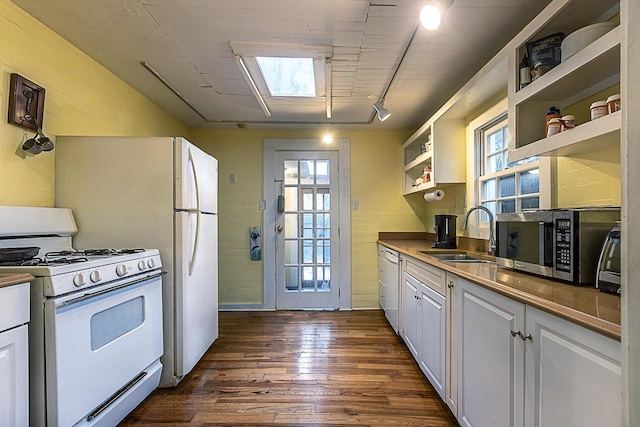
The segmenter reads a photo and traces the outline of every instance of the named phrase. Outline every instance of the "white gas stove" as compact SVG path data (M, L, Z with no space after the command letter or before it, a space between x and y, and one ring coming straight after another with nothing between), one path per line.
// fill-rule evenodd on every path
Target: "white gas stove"
M31 284L31 303L29 331L30 369L30 424L55 427L70 426L115 426L158 386L162 369L160 358L163 352L162 278L163 274L159 251L155 249L90 249L78 250L73 247L72 236L78 231L72 213L67 209L0 206L0 273L28 273L35 277Z
M65 247L54 251L39 253L36 257L20 261L13 261L0 263L0 272L15 273L21 273L26 272L42 279L43 295L49 297L61 295L116 281L120 279L153 270L159 270L162 266L159 251L155 249L94 249L76 250ZM11 241L12 248L20 242Z

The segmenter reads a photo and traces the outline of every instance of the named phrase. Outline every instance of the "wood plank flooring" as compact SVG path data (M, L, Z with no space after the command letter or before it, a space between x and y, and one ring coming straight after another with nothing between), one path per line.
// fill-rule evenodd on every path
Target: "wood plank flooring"
M243 426L418 426L425 427L458 426L457 421L422 374L407 349L390 327L381 310L342 312L220 312L220 337L190 374L175 389L158 389L122 422L120 426L162 426L166 427Z

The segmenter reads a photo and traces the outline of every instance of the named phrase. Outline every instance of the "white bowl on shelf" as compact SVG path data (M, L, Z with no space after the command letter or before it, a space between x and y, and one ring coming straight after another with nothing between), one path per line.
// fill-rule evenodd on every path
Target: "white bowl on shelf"
M584 48L616 27L618 24L607 22L603 22L590 25L577 30L565 37L561 44L561 61L563 62Z

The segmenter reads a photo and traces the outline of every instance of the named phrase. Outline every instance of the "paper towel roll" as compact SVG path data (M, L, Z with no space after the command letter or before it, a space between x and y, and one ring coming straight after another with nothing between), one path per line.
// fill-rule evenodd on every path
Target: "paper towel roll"
M441 201L444 197L444 192L441 190L436 190L436 191L424 194L424 198L426 202Z

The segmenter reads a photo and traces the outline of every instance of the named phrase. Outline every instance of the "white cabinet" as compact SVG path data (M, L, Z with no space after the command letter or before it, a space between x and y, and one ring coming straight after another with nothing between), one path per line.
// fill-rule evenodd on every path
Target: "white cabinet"
M0 426L27 426L29 422L29 407L28 386L29 382L28 365L28 333L26 324L29 320L29 283L0 287Z
M419 320L419 297L418 295L420 284L416 279L405 271L403 272L402 283L403 288L402 293L403 297L402 312L402 337L415 359L418 360Z
M525 54L527 41L533 41L558 32L570 33L594 23L619 20L619 2L614 0L591 1L588 5L578 0L555 0L516 37L516 42L510 54L510 62L508 94L509 106L509 160L514 161L537 155L568 155L620 142L621 116L619 112L594 120L590 120L589 104L595 100L606 100L607 96L620 92L620 53L621 31L619 26L588 45L525 87L519 90L517 65ZM550 105L560 108L563 115L575 115L578 124L576 128L545 138L545 114ZM595 94L600 94L596 99L592 99Z
M617 341L527 305L526 312L526 331L532 338L526 342L526 359L525 427L544 427L554 425L572 427L621 426L621 344Z
M573 427L620 426L621 394L620 343L580 326L521 303L459 278L458 283L458 419L462 426L484 426L488 425L538 427L554 426Z
M403 332L402 336L409 349L423 372L436 390L443 400L445 395L446 375L445 353L446 301L445 296L433 289L444 289L445 272L439 269L407 257L404 261L403 276ZM436 278L432 281L426 277ZM441 285L438 277L442 277Z
M462 426L521 426L523 417L524 369L524 346L521 340L513 338L512 331L524 331L525 309L523 304L473 284L463 279L458 279L458 308L459 312L458 337L458 420Z
M463 183L465 179L465 124L464 119L456 118L441 118L428 123L422 127L410 138L403 145L404 156L403 179L403 195L431 190L438 186L446 184ZM415 180L420 178L425 172L425 167L429 172L429 180L416 185Z
M446 273L446 290L445 339L445 365L446 369L445 374L445 402L453 414L457 417L458 411L458 344L457 340L458 336L458 277L451 273Z

